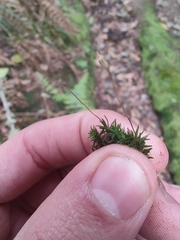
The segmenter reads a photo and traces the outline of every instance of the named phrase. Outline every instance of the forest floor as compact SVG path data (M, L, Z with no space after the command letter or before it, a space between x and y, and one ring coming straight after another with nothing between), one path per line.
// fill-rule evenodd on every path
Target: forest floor
M91 30L94 48L97 51L107 60L110 66L111 72L116 84L119 96L127 112L134 123L140 126L145 130L158 136L163 139L161 127L156 113L153 108L151 99L147 91L141 65L141 60L140 56L141 52L138 41L143 17L143 7L141 8L142 1L130 1L124 0L122 1L110 0L104 1L95 1L87 6L88 10L87 15L89 19L92 19ZM97 107L104 109L110 109L123 114L122 110L112 89L108 73L100 67L96 64L95 74L97 81L95 92ZM180 32L180 6L179 2L175 0L169 1L158 0L155 4L157 15L160 20L163 27L171 33L174 37L178 37ZM171 181L170 175L166 169L162 175L162 177L167 181Z

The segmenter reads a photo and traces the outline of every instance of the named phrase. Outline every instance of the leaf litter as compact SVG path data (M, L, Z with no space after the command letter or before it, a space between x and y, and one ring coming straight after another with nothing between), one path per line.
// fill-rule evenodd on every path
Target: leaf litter
M91 21L91 32L94 45L94 49L104 56L104 57L109 63L111 72L116 85L119 97L123 103L125 109L131 119L137 126L141 126L143 129L156 135L163 139L162 132L158 118L153 108L151 100L147 92L141 66L140 51L138 43L141 21L142 17L137 14L136 10L133 11L134 4L133 1L125 1L108 0L104 1L94 1L87 6L87 15ZM98 62L96 62L95 74L97 79L95 93L98 108L105 109L110 109L123 114L123 112L112 89L108 73L99 66ZM169 173L166 169L161 175L162 178L170 182L172 181L170 177Z

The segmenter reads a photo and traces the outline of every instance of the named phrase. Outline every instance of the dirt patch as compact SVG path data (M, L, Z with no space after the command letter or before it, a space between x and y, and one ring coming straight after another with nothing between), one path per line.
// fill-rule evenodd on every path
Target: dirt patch
M98 4L92 4L90 14L93 19L93 23L91 27L92 36L94 40L94 48L105 57L111 67L111 71L117 87L119 96L131 118L136 124L141 126L147 131L154 133L159 136L161 136L161 131L157 116L154 112L151 102L146 90L141 68L140 50L138 44L138 20L133 16L131 7L121 1L118 2L114 0L115 1L102 1ZM97 66L95 74L97 78L96 95L98 106L98 108L103 108L112 109L118 112L123 113L114 94L112 88L107 72L98 67Z
M176 37L180 37L180 1L178 0L170 0L172 1L164 0L157 0L156 3L156 7L157 15L161 22L162 22L162 26L167 30L174 36Z

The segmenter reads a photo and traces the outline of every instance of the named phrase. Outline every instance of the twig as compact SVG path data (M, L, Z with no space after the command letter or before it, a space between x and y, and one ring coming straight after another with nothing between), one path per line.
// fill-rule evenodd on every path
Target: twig
M7 122L7 126L8 126L10 130L9 135L9 137L15 134L18 130L18 128L17 130L14 124L14 119L12 118L12 114L10 108L9 108L7 100L5 95L4 90L2 86L1 81L0 82L0 98L1 100L6 113Z

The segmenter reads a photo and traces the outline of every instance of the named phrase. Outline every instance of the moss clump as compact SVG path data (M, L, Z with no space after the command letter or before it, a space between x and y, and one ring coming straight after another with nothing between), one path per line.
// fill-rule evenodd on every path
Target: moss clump
M142 66L146 81L148 90L152 98L154 106L159 115L164 135L165 142L169 148L170 156L170 170L173 176L175 182L180 184L180 131L179 133L180 125L180 64L179 41L173 39L161 25L157 18L152 5L147 4L144 10L144 21L139 41L142 51L141 55L142 59Z
M125 131L121 126L121 124L117 124L116 119L109 125L107 118L105 119L107 120L101 119L100 120L101 125L91 127L89 134L89 138L90 137L93 144L92 147L93 151L105 146L112 144L117 144L126 145L135 149L136 149L141 152L146 156L149 158L152 158L149 154L152 148L152 146L150 145L146 145L146 141L148 140L148 136L143 136L143 132L139 132L139 128L138 126L134 133L134 131L130 130Z

